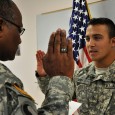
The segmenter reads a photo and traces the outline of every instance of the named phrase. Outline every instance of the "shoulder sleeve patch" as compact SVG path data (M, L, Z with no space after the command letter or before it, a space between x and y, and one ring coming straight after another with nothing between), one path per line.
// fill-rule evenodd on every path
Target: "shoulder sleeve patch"
M13 87L23 95L24 95L29 98L33 101L35 102L35 101L29 94L19 87L17 85L13 84Z

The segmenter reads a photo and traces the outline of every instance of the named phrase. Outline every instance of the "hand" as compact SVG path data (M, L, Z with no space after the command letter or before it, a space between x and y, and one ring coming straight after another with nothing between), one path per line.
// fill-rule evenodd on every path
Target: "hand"
M61 75L66 76L70 78L72 78L74 71L74 62L73 58L72 45L72 41L67 39L66 38L66 31L64 30L58 29L57 31L51 34L48 47L48 50L46 54L43 59L43 65L45 70L48 75L52 77L53 76ZM64 49L66 50L63 50Z
M36 54L37 66L37 70L38 74L42 77L46 76L46 73L43 67L43 61L42 60L45 54L43 51L39 50L38 50Z

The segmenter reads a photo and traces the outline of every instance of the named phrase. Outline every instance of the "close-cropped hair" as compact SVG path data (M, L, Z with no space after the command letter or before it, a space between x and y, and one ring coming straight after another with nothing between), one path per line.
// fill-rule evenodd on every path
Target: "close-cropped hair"
M13 1L11 0L0 0L0 17L8 20L13 21L14 19L14 14L13 5Z
M102 25L106 25L108 28L109 36L110 38L115 37L115 25L113 21L111 19L107 18L99 17L101 18L93 18L89 21L88 26L91 25L98 25L98 24Z

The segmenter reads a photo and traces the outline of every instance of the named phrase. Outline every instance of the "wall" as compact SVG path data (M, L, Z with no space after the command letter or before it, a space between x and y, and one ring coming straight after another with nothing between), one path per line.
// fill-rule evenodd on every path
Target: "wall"
M72 0L15 0L13 1L17 4L21 11L23 16L23 24L26 29L25 33L21 36L22 40L21 49L21 56L16 56L16 58L14 61L10 62L5 62L5 66L6 64L9 68L10 66L11 71L23 81L25 89L28 93L32 95L38 104L37 106L40 107L41 104L43 100L44 96L39 89L38 84L37 86L35 75L34 77L34 72L36 68L36 58L35 56L37 48L37 41L36 24L36 16L39 14L53 11L63 9L72 7ZM101 0L88 0L88 2L92 2L99 1Z

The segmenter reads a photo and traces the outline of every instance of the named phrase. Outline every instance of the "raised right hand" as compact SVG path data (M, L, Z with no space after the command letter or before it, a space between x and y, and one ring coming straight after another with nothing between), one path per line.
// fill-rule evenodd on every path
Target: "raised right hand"
M46 54L43 59L43 65L45 70L48 75L52 77L55 76L59 75L66 76L70 78L74 77L73 76L74 70L74 61L73 57L72 44L72 40L70 40L66 39L66 31L64 30L58 29L57 31L51 34L48 47L48 50Z
M39 50L38 50L36 54L37 66L37 71L41 78L42 77L43 77L47 75L44 69L43 64L43 58L45 54L43 51Z

